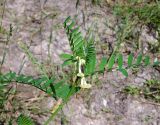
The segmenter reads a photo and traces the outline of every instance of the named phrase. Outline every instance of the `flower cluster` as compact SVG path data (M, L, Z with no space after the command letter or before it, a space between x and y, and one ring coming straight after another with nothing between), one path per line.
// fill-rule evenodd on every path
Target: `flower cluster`
M81 78L81 82L80 87L83 88L91 88L91 84L87 84L84 74L82 71L82 66L86 64L84 63L86 63L84 59L81 59L81 58L77 56L76 58L78 61L78 72L77 76Z

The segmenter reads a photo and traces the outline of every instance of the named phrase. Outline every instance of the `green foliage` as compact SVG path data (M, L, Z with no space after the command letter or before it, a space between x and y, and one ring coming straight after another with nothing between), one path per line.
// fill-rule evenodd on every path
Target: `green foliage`
M123 65L123 56L124 55L120 54L118 56L118 63L119 69L121 69Z
M149 30L149 32L153 31L157 32L158 36L156 37L157 41L154 45L152 41L148 41L152 43L148 43L149 47L148 47L150 51L155 53L160 51L160 20L159 22L160 17L159 12L160 14L160 2L156 1L149 2L145 1L133 0L135 1L126 1L125 4L115 4L114 7L113 11L114 13L118 18L120 23L119 25L120 29L117 33L118 34L123 34L117 37L122 40L119 41L121 41L133 44L135 47L140 49L142 47L140 47L141 42L138 40L142 30L143 30L144 26L146 27L147 26ZM128 27L128 29L129 30L125 31L127 28L124 27ZM120 33L123 31L124 31L124 34ZM131 40L133 40L133 42L128 42ZM136 29L139 28L139 30ZM126 40L130 39L129 40L129 41Z
M151 101L155 102L160 103L160 80L154 79L150 79L152 80L147 80L142 87L132 86L134 85L130 86L132 85L128 86L126 86L123 90L125 93L133 95L137 95L142 97L150 101Z
M69 61L71 62L75 62L75 58L77 57L81 57L80 58L85 60L86 64L85 65L85 75L89 75L94 73L96 64L96 53L93 39L92 38L88 40L86 40L86 39L82 37L82 33L79 31L79 27L75 27L75 21L72 20L71 17L68 17L65 21L64 23L64 27L66 30L67 35L69 40L70 46L73 54L72 57L74 58L69 58L69 59L65 61L65 63ZM63 55L64 57L64 54Z
M105 69L105 67L107 63L107 58L106 57L102 57L99 67L100 72L101 71L104 71Z
M93 43L93 41L89 41L91 42L87 43L86 52L86 62L85 73L86 75L93 74L95 70L96 66L96 54L95 47Z
M65 20L64 25L65 30L66 28L66 32L70 42L70 46L74 56L78 56L82 58L84 58L85 54L84 47L84 40L82 36L81 32L79 32L79 27L75 27L77 28L73 27L75 26L75 22L71 20L71 17L69 17Z
M112 69L115 62L115 58L117 57L113 54L112 53L111 58L110 56L107 66L108 64L108 70L111 70Z
M94 5L98 5L103 1L101 0L92 0L92 2Z
M65 27L66 31L69 41L73 55L67 54L63 54L60 56L67 59L66 61L65 59L63 66L64 64L66 65L71 64L76 61L74 57L77 57L78 56L82 58L86 61L85 69L85 75L87 75L94 74L96 70L96 51L94 45L93 39L92 39L88 42L87 40L83 38L80 31L79 32L79 28L75 28L75 21L72 21L71 17L69 17L65 20L64 25L64 29ZM128 76L127 69L127 68L131 68L136 66L148 66L150 63L150 57L148 56L144 56L143 54L139 53L137 57L135 60L134 54L131 53L128 57L128 65L126 68L122 65L124 64L123 55L118 53L117 55L113 53L109 58L108 60L104 56L102 59L99 66L99 72L103 72L107 66L107 70L109 71L114 68L114 64L116 63L118 63L118 65L117 70L121 72L123 75L127 77ZM159 65L159 61L158 60L151 65L155 66L153 65ZM78 48L79 49L74 49L74 48ZM80 36L80 40L79 38ZM117 58L117 62L116 61ZM85 41L87 42L84 42Z
M158 58L155 58L153 64L153 66L159 66L160 65L160 61L159 63Z
M125 65L124 67L124 63L123 59L124 61L122 54L119 54L116 56L114 55L111 56L108 62L107 59L103 57L102 59L99 68L100 66L100 71L102 70L103 72L103 70L106 66L106 65L108 66L108 70L112 69L114 64L116 63L115 60L117 56L117 58L118 65L117 67L118 71L120 71L123 75L127 77L128 76L127 69L131 69L133 66L133 69L136 65L136 67L139 66L148 66L150 64L150 66L155 66L159 66L159 61L157 60L151 65L150 62L149 63L150 57L148 56L144 56L141 54L142 53L138 54L137 59L136 58L134 63L134 58L135 58L133 54L130 54L128 57L128 64L127 68ZM144 60L143 58L144 57Z
M137 58L136 64L137 66L141 64L142 58L142 54L140 53Z
M122 68L120 68L119 71L126 77L128 77L128 73L126 69Z
M2 86L0 83L0 109L3 109L5 101L7 100L7 92L6 85L2 84Z
M17 124L20 125L35 125L31 118L27 116L25 116L21 114L18 118L17 120Z
M149 56L145 56L144 62L145 66L148 66L150 63L150 57Z
M131 85L130 86L126 86L123 90L125 93L133 95L139 95L140 93L140 89L138 87Z
M131 53L128 57L128 67L131 67L133 62L133 54Z
M59 56L63 59L71 59L72 57L72 55L70 54L63 53L65 54L62 54Z
M160 80L152 79L147 81L146 81L142 89L144 97L149 100L153 100L152 101L160 103Z
M7 34L6 28L5 30L1 25L0 27L0 33L3 34Z
M107 59L105 56L102 58L98 68L98 70L96 66L98 61L96 61L96 51L93 38L88 39L83 37L81 32L79 31L79 27L76 27L76 23L70 18L72 17L68 17L65 21L64 23L64 27L66 31L68 38L71 50L72 50L72 54L68 54L64 53L60 57L65 60L62 66L72 65L75 67L74 70L73 75L70 81L72 83L66 83L66 81L64 80L57 81L55 76L48 76L45 69L43 68L36 58L35 59L26 46L27 45L21 44L21 46L25 52L28 56L31 61L38 67L40 71L44 72L44 75L39 78L35 78L32 76L21 75L17 75L15 72L11 72L4 74L0 74L0 87L3 86L7 85L12 82L16 82L18 83L30 85L35 87L43 91L51 96L57 100L62 99L62 104L59 104L55 109L48 121L47 121L45 125L47 125L63 106L66 104L70 97L80 90L80 86L82 88L89 88L92 86L89 84L87 84L87 80L85 79L87 76L91 76L97 73L102 73L106 70L111 72L113 68L121 72L124 76L128 77L128 74L127 69L134 67L143 66L159 66L159 62L157 58L152 64L151 64L149 56L145 56L141 54L139 54L136 59L133 54L129 54L127 62L127 66L126 66L124 61L125 61L122 54L113 52L111 56ZM139 93L139 89L130 87L129 87L124 90L131 94ZM29 120L23 116L18 117L18 124L20 124L24 121L24 125L28 123L29 125ZM81 83L81 85L78 84Z
M160 8L159 3L153 3L151 4L146 2L140 3L137 2L139 1L131 2L133 1L127 3L129 4L126 5L115 5L115 7L114 7L116 15L119 15L123 17L124 19L126 15L130 15L131 18L135 18L138 17L139 19L140 20L146 23L153 23L157 25L159 25L160 24L159 20L160 16L158 13L160 13Z
M12 82L15 82L23 84L27 84L35 87L43 91L56 99L58 98L62 98L64 101L67 94L68 94L71 88L72 87L68 84L64 83L64 81L59 82L55 82L55 78L47 79L49 78L44 77L38 78L36 79L31 76L19 75L18 75L14 72L10 72L2 75L0 75L0 82L2 85L5 84ZM76 87L75 90L78 90Z

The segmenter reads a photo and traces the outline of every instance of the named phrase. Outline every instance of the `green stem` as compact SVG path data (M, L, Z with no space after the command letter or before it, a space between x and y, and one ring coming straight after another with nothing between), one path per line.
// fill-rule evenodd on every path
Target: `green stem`
M49 118L44 124L44 125L48 125L54 118L58 112L62 109L65 104L66 103L62 103L56 110L53 114L52 112L52 114Z
M55 117L57 114L63 107L68 101L70 98L72 94L72 92L73 92L75 87L73 85L69 93L68 94L68 95L62 104L58 105L60 106L54 111L56 112L53 112L51 116L49 118L44 124L44 125L48 125Z

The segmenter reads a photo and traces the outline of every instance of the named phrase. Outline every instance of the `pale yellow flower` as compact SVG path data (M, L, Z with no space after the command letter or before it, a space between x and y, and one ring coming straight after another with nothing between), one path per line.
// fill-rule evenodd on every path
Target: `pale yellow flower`
M78 61L82 64L80 65L84 65L86 63L84 59L80 59L80 61Z
M85 77L83 77L82 76L81 81L80 87L83 88L88 89L92 87L91 84L87 84L86 79L85 81Z
M86 79L85 81L84 73L82 73L81 66L84 65L86 64L84 63L86 63L84 59L81 59L78 55L76 58L78 61L78 72L77 76L80 77L81 77L81 81L80 86L82 88L87 88L85 89L91 88L91 84L87 84Z
M79 72L77 75L77 76L82 78L83 76L84 78L84 74Z

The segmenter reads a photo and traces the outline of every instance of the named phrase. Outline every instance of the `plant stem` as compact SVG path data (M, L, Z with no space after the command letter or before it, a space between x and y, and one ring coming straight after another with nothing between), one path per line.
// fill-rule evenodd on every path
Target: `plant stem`
M72 87L69 93L68 94L68 95L64 101L65 102L62 102L59 106L52 114L49 118L44 124L44 125L48 125L55 117L57 113L61 110L66 103L67 103L71 96L73 91L74 91L75 86L72 86Z

